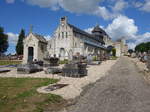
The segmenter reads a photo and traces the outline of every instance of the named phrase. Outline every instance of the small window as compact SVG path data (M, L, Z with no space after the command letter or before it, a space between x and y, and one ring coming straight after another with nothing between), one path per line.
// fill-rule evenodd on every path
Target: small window
M66 31L66 38L68 38L68 33Z
M62 38L64 38L64 32L62 32Z
M75 41L74 46L75 47L77 47L77 43Z

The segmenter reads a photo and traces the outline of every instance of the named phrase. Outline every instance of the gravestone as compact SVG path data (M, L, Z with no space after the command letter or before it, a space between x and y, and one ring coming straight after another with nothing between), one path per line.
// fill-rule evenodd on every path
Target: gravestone
M17 73L26 74L28 74L38 72L43 70L44 69L40 66L36 64L20 64L22 65L18 65L17 69Z
M59 66L59 58L55 57L50 57L48 58L44 58L44 60L48 61L50 66Z
M31 62L31 64L36 64L40 66L44 66L43 65L44 62L42 61L33 60L35 61Z
M88 64L84 63L84 57L74 57L72 61L68 64L65 64L65 65L62 70L62 74L65 76L72 77L82 77L87 75L87 68L86 70L87 65Z
M44 70L46 74L55 74L62 73L62 69L55 67L49 67Z

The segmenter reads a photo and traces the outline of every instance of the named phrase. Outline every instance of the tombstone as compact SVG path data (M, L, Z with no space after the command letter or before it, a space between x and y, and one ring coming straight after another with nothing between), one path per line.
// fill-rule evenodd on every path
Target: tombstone
M55 74L62 73L62 69L55 67L49 67L44 70L45 72L45 74Z
M48 57L43 59L47 61L48 61L50 66L59 66L59 58L57 58L54 54L54 57Z
M62 70L62 75L70 77L82 77L87 75L87 71L86 66L88 65L81 60L84 59L83 57L79 56L80 57L77 56L75 57L73 57L73 59L69 64L65 64L65 65Z
M41 61L37 61L36 59L32 62L30 63L32 64L36 64L40 66L43 66L43 63L45 62Z
M43 70L44 69L40 66L36 64L33 64L29 63L31 64L27 63L29 64L24 64L18 65L17 69L17 73L22 73L20 74L24 73L22 74L28 74L38 72Z

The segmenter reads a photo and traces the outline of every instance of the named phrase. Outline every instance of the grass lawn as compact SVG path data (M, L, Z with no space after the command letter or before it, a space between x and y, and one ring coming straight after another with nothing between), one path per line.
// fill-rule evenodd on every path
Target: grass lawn
M46 110L52 111L50 110L56 110L62 107L66 102L64 99L57 95L51 94L43 94L37 93L36 89L39 87L54 83L55 83L59 80L50 79L46 79L30 78L0 78L0 112L42 112Z
M21 64L23 62L21 61L8 60L0 60L0 65L12 65Z

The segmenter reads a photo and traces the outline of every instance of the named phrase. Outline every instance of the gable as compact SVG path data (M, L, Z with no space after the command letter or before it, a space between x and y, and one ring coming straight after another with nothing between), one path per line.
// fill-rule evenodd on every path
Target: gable
M39 41L34 35L30 33L25 39L24 42L25 43L27 44L38 43Z

